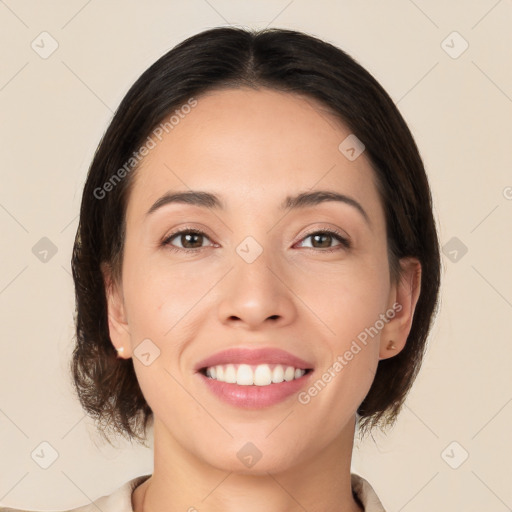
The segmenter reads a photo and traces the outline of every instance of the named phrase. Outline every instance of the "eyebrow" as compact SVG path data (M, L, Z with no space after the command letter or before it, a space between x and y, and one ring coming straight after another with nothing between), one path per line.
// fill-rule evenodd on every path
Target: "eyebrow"
M320 190L312 192L302 192L293 196L287 196L280 206L280 210L291 209L299 209L318 205L322 203L332 201L344 203L356 209L363 217L367 224L371 226L371 222L367 213L359 202L352 198L343 194L337 192L326 190ZM219 196L205 191L199 191L192 190L181 192L169 192L160 197L150 208L146 213L146 217L165 205L175 203L188 204L196 206L220 210L225 209L225 205Z

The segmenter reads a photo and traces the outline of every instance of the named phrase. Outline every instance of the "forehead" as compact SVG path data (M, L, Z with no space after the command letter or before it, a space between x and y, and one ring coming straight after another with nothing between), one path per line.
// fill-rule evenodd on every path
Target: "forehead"
M331 189L355 197L371 210L379 207L380 202L374 182L374 172L364 153L352 162L340 151L339 146L350 134L350 130L321 104L313 99L294 94L265 89L242 88L213 91L196 98L197 104L165 133L145 158L134 176L135 180L128 206L127 217L141 216L163 194L168 191L207 190L220 196L229 207L257 211L266 206L278 208L285 196L313 189Z

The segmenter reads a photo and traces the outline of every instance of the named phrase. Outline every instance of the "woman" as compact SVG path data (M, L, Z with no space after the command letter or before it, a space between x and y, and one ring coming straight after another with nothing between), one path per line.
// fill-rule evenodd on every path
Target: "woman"
M414 139L393 102L373 77L342 50L303 33L276 29L256 31L220 27L191 37L164 55L139 78L123 100L97 150L85 184L72 262L77 308L77 341L71 365L79 400L105 435L120 434L144 443L148 425L154 428L154 472L128 482L114 493L78 510L157 512L168 510L231 511L384 511L383 506L368 481L350 471L355 428L365 435L373 428L392 425L417 374L437 305L440 276L439 250L428 182Z

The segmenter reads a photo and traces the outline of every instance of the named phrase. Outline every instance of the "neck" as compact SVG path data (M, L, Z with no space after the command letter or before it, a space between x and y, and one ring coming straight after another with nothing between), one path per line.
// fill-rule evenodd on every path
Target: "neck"
M298 464L278 472L243 473L217 468L196 457L173 439L164 425L155 418L154 431L155 458L153 475L133 492L132 500L134 512L162 512L171 510L219 512L232 512L242 510L249 512L265 510L269 512L292 512L308 510L363 512L352 495L350 476L350 470L355 422L354 417L336 439L321 450Z

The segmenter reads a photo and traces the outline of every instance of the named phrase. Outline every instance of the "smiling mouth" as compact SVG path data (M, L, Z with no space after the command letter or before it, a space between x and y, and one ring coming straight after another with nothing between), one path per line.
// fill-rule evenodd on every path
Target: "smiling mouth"
M288 382L299 379L313 370L311 369L297 368L288 365L274 364L261 364L257 365L239 364L223 364L200 369L199 373L211 379L221 382L248 386L252 385L259 386L268 386L272 384L279 384L283 382Z

